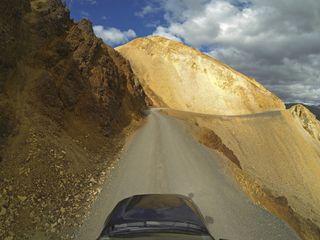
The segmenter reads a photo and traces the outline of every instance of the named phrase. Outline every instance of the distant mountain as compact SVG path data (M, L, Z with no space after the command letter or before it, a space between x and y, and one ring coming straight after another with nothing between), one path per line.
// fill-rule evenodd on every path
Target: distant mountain
M301 104L296 104L289 108L289 110L295 118L299 119L300 122L303 128L315 139L319 141L320 141L320 123L316 118L316 117L308 108Z
M290 108L295 105L300 104L304 106L316 116L317 120L319 120L320 122L320 105L316 106L318 105L308 105L300 103L286 103L285 106L286 104L286 108Z

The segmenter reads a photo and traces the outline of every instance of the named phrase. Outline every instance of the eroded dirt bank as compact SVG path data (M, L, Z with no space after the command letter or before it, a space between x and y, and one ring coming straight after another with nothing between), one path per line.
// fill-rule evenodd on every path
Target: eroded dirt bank
M245 191L255 202L286 221L296 230L303 239L320 239L320 215L319 211L320 193L318 186L320 173L320 145L303 127L299 121L295 121L289 110L285 111L270 112L252 115L232 116L217 116L183 112L171 110L165 110L166 113L184 121L189 125L198 141L219 152L229 159L230 172Z

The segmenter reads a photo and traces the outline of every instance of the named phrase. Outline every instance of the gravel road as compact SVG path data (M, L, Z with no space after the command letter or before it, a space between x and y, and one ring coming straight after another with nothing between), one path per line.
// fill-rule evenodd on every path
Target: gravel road
M213 221L208 226L210 232L216 239L225 238L232 240L289 240L300 239L292 229L285 223L258 206L254 205L251 201L233 182L227 174L223 165L219 159L219 155L214 153L193 139L186 126L171 117L163 115L156 110L151 110L146 123L132 138L128 143L125 150L113 172L94 205L90 214L75 238L81 240L94 240L99 235L106 217L120 199L133 195L147 193L177 193L191 196L200 209L203 215L211 217Z

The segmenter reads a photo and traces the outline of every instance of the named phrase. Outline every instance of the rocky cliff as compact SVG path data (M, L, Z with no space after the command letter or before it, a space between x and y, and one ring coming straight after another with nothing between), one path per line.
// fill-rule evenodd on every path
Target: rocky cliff
M139 78L146 93L155 106L168 107L174 109L208 114L229 115L248 114L252 113L285 109L284 105L281 100L267 90L253 79L242 74L215 59L181 43L177 42L161 37L148 37L134 40L116 49L130 61L134 71Z
M0 180L0 239L59 239L64 236L61 231L80 223L86 208L90 205L99 188L99 182L104 179L110 166L123 145L124 138L143 116L142 112L145 107L143 91L131 69L129 62L95 36L90 22L85 19L75 24L69 17L69 12L59 0L4 0L0 6ZM65 235L69 240L72 235Z

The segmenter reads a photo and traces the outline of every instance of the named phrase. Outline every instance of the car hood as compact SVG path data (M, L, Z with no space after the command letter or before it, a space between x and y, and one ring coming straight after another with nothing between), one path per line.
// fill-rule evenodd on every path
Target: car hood
M155 221L181 222L185 222L199 226L205 228L204 221L199 211L193 203L193 202L184 196L180 195L173 194L161 195L153 194L151 195L138 195L122 200L111 214L108 220L108 225L113 225L132 222Z

